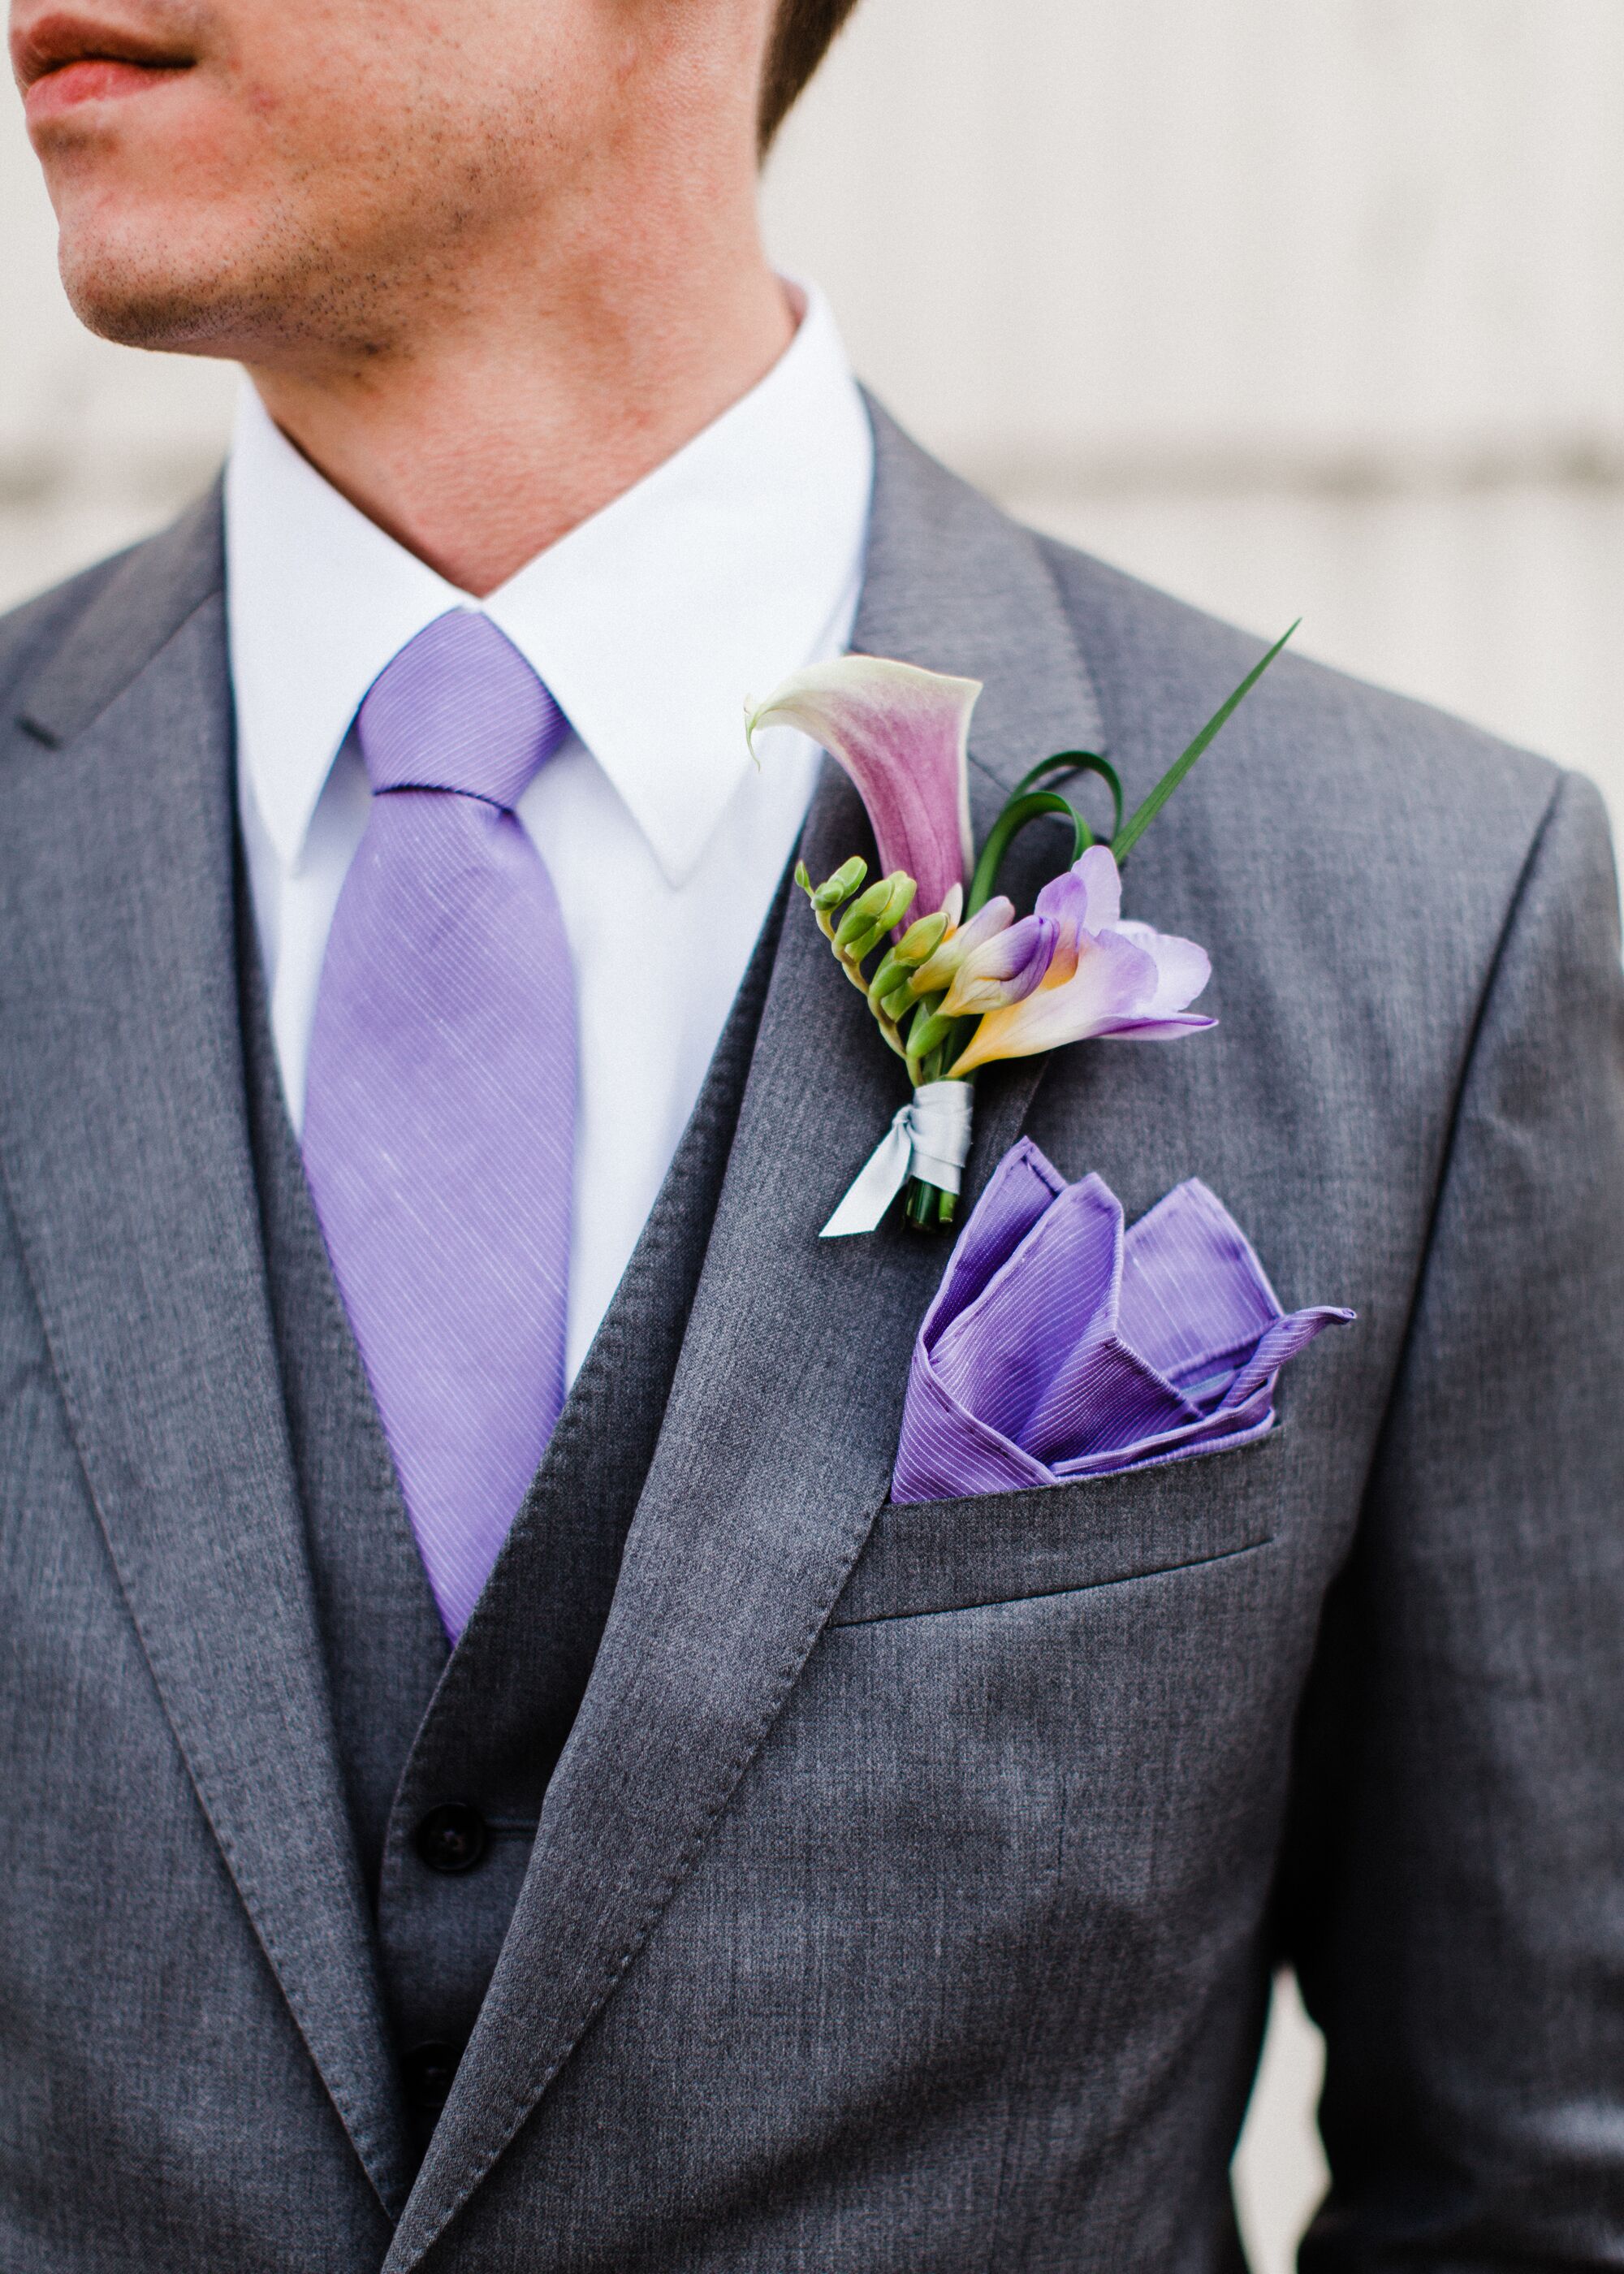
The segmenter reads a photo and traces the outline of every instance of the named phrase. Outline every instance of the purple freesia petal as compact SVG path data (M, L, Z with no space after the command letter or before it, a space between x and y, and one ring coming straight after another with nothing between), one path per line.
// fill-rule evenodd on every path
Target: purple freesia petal
M1105 931L1097 936L1081 936L1077 963L1070 976L1055 983L1053 964L1048 980L1022 1002L986 1014L966 1049L948 1073L957 1079L993 1060L1035 1054L1101 1034L1140 1013L1155 995L1157 968L1147 952L1117 932Z
M1158 982L1155 995L1145 1008L1147 1015L1158 1017L1184 1011L1187 1005L1204 990L1211 977L1211 962L1207 952L1198 945L1177 936L1159 934L1147 924L1129 921L1120 922L1114 928L1148 953L1157 967Z
M966 1050L950 1071L960 1077L995 1059L1030 1055L1086 1038L1169 1040L1216 1025L1215 1020L1186 1010L1211 980L1211 960L1197 944L1122 917L1120 870L1109 847L1096 844L1038 894L1035 914L1057 926L1057 937L1041 983L1027 994L989 1007ZM950 998L946 1009L981 1007L967 1000L958 1005Z
M1192 1013L1157 1018L1130 1016L1109 1022L1097 1028L1093 1039L1131 1039L1139 1041L1168 1041L1180 1039L1185 1035L1216 1028L1217 1019Z
M1118 867L1109 847L1096 844L1086 850L1070 869L1044 887L1036 899L1036 912L1071 926L1076 932L1097 932L1120 924L1121 883Z
M883 874L902 869L918 883L915 915L935 913L968 874L973 862L967 792L967 732L981 682L940 674L887 659L850 654L795 674L746 719L750 741L763 727L782 724L799 728L827 749L853 781L874 828Z
M1074 972L1087 907L1087 888L1070 870L1044 886L1036 898L1035 913L1056 922L1057 929L1056 948L1051 964L1053 983L1059 984Z
M1116 927L1120 915L1121 881L1116 860L1107 847L1097 845L1089 847L1069 870L1049 882L1037 896L1035 913L1054 918L1061 928L1052 975L1056 984L1069 978L1074 970L1081 937Z
M1004 929L970 954L960 966L941 1010L945 1016L976 1015L1022 1002L1038 988L1049 968L1060 929L1053 918L1034 915Z

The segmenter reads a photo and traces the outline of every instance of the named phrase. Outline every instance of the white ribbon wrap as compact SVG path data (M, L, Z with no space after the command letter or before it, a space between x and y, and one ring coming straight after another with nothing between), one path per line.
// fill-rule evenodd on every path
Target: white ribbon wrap
M912 1174L945 1191L957 1195L961 1186L961 1171L970 1148L973 1119L973 1086L965 1081L940 1081L921 1086L894 1118L890 1130L859 1174L819 1236L827 1239L868 1233L877 1227L894 1198Z

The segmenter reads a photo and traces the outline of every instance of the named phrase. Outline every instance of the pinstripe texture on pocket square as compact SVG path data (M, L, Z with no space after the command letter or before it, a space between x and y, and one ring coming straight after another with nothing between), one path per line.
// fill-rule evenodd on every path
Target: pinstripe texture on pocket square
M1036 1146L1024 1139L1004 1158L963 1231L915 1344L891 1495L896 1503L1008 1491L1193 1456L1265 1434L1274 1425L1273 1393L1279 1369L1329 1324L1351 1322L1353 1312L1323 1306L1285 1314L1252 1246L1216 1197L1197 1178L1178 1185L1129 1230L1119 1201L1097 1175L1068 1186Z

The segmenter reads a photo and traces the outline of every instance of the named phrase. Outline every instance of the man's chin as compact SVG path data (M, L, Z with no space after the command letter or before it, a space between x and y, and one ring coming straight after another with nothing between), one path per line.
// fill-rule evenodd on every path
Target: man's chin
M76 314L90 331L121 344L154 350L230 357L244 351L255 329L249 309L265 305L266 294L207 264L155 263L94 247L71 245L64 236L59 261L64 289Z

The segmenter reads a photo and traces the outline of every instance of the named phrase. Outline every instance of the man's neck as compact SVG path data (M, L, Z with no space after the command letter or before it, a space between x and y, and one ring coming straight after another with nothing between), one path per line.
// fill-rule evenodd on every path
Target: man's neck
M372 354L320 365L248 365L270 415L325 477L369 517L461 589L481 597L660 464L764 377L793 336L795 317L755 237L752 221L748 244L723 247L707 273L684 262L679 291L659 273L595 275L588 289L551 295L535 275L515 275L507 288L453 294L410 335Z

